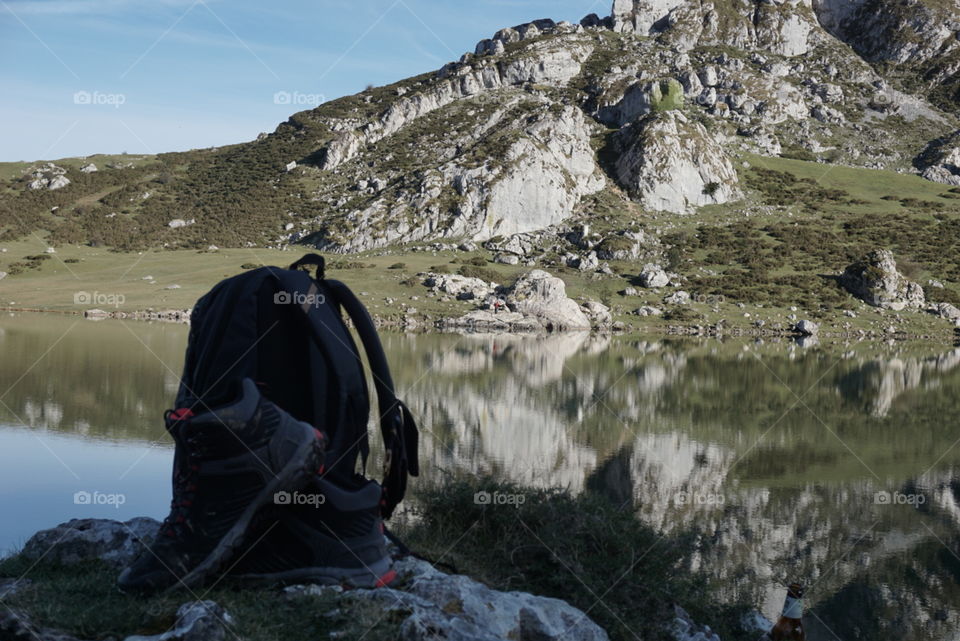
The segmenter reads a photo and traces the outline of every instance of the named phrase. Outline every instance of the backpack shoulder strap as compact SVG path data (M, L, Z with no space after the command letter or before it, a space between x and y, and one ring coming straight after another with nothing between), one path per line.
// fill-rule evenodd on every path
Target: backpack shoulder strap
M314 406L320 413L313 422L327 430L331 440L328 452L335 454L327 472L336 471L353 474L357 451L365 468L369 450L368 434L369 400L363 362L352 337L343 320L340 309L330 292L326 281L317 281L305 272L296 270L280 270L278 282L284 302L301 313L304 322L304 327L311 342L310 355L311 376L314 381ZM339 408L334 416L327 414L335 407ZM321 370L325 372L322 376L317 376Z
M344 309L353 322L360 337L369 362L376 391L380 416L381 433L386 449L386 459L384 465L383 495L380 507L384 517L388 519L405 495L408 476L419 476L418 444L419 438L418 429L410 411L395 395L394 386L385 354L375 326L366 309L346 285L336 280L324 280L338 304Z

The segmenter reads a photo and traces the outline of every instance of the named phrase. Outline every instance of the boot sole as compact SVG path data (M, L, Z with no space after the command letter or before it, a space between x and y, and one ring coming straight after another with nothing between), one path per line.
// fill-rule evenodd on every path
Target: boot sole
M341 585L348 588L363 588L370 589L388 586L396 577L392 559L388 556L365 567L355 568L322 567L300 568L273 573L236 575L231 577L243 582L255 583L288 584L305 583L325 585Z
M299 489L314 475L322 460L323 450L322 442L317 438L313 428L304 428L304 434L310 439L298 447L296 453L280 472L274 475L264 488L244 511L237 521L220 540L212 552L199 564L179 581L165 590L167 594L182 587L193 588L206 582L211 575L216 573L227 563L235 557L240 548L245 542L245 536L252 519L259 510L272 501L276 492Z

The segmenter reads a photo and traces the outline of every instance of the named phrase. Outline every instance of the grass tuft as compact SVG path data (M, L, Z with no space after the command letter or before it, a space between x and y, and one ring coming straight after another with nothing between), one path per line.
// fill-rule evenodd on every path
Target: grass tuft
M453 481L431 488L418 488L418 521L401 529L408 544L431 559L444 562L496 589L526 591L567 601L582 610L609 633L613 641L668 638L666 631L675 602L687 609L699 622L708 624L725 639L738 639L737 622L744 608L722 605L706 593L706 580L684 569L694 546L692 535L664 536L637 520L632 505L616 505L603 494L589 491L576 497L561 489L534 489L483 478ZM515 497L512 504L496 504L496 497ZM489 504L478 503L477 496L491 496Z

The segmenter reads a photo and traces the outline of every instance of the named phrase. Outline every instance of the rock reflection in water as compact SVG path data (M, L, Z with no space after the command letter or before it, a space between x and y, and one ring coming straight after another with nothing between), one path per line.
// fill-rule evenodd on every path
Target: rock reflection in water
M893 638L911 641L956 638L960 631L960 536L960 436L952 419L960 409L960 350L926 351L880 345L854 345L845 353L772 341L767 344L652 340L573 333L533 337L493 335L383 335L398 387L424 429L422 445L424 476L441 479L443 472L490 473L521 483L601 493L620 505L632 506L647 523L672 533L694 531L698 543L687 569L704 571L731 598L767 605L771 617L782 602L782 583L795 579L810 584L808 606L839 638ZM167 447L160 418L175 392L187 331L183 327L109 321L72 327L70 318L22 317L3 319L0 343L6 367L0 373L0 388L8 388L0 421L81 440ZM922 503L877 502L879 495L924 497ZM835 638L824 628L809 631L812 640Z

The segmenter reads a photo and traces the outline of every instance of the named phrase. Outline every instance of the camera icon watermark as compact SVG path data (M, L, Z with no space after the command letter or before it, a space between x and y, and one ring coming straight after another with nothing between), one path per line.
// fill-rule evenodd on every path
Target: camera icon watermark
M279 491L274 494L273 500L275 505L307 505L317 508L326 503L326 498L324 494L320 493L304 493L297 491L292 492L284 491Z
M879 491L874 494L874 503L877 505L905 505L917 507L926 504L926 496L923 494L908 494L897 491L893 492Z
M683 492L678 492L673 496L672 501L675 506L685 506L689 505L706 506L723 506L726 502L726 498L723 494L719 493Z
M97 491L90 492L85 490L79 490L73 494L73 501L75 505L85 505L98 506L103 505L112 506L117 509L126 502L126 498L125 494L119 493L105 493Z
M82 90L73 93L73 104L78 105L107 106L111 106L118 108L127 102L125 94L119 93L106 93L98 91L91 91Z
M279 291L274 294L274 304L281 305L289 305L294 304L303 307L307 307L311 306L318 307L325 304L325 295L321 294L304 294L300 292L295 292Z
M274 104L281 105L308 106L316 107L326 102L326 98L324 94L314 94L304 93L297 91L292 92L284 91L279 91L273 94L273 100Z
M492 492L484 491L480 491L474 494L474 503L477 505L510 505L518 508L524 504L526 500L525 494L516 494L504 493L497 491Z
M96 291L92 292L82 291L78 291L73 294L73 301L75 305L84 305L111 306L117 308L125 303L125 295L116 293L103 293Z

